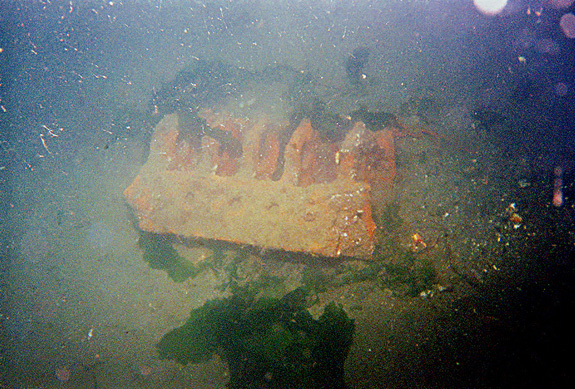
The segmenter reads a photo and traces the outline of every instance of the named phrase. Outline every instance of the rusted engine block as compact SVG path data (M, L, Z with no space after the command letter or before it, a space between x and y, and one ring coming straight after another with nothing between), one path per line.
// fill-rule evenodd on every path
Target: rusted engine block
M206 111L202 113L210 127L223 131L242 145L242 152L223 145L221 141L206 135L195 140L182 130L181 119L177 114L168 115L156 126L151 143L149 159L124 194L136 215L142 230L158 233L170 233L189 238L213 239L274 249L308 253L330 257L347 256L370 259L374 248L374 234L376 227L371 214L370 182L391 182L395 174L393 138L390 130L371 132L359 121L347 134L344 140L336 144L322 139L306 118L300 122L282 153L281 140L285 135L286 123L275 123L265 117L253 119L235 118L229 114ZM281 178L273 178L281 161L283 165Z

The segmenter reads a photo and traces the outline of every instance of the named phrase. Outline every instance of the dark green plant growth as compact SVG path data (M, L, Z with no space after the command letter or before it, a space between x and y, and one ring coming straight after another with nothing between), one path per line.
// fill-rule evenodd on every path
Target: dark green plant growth
M425 258L420 261L414 266L413 271L414 274L411 288L412 294L416 295L423 290L427 290L431 289L436 278L437 274L431 260Z
M230 371L229 388L344 388L344 362L351 346L355 325L342 308L334 303L327 305L319 319L315 320L305 308L307 293L298 288L281 298L256 298L256 292L236 288L232 297L209 301L201 307L191 312L190 317L184 325L166 334L157 345L161 357L174 360L182 364L204 362L217 353L227 360Z
M224 250L218 248L214 248L211 255L206 263L209 268L218 276L223 276L225 280L222 284L215 288L220 291L226 290L230 285L238 283L240 278L238 274L238 265L246 256L243 250L238 250L230 261Z
M139 241L138 241L140 248L144 250L143 258L149 265L152 269L165 270L170 278L175 282L182 282L189 278L198 274L202 270L196 268L193 264L182 257L173 247L168 237L144 231L140 231Z
M432 261L426 258L418 259L413 252L405 251L403 257L395 263L385 265L380 272L378 282L380 289L398 289L402 287L407 287L407 294L411 296L417 296L421 291L431 289L436 278L437 274Z
M378 131L386 127L392 126L393 127L399 127L401 126L397 118L394 114L382 111L369 111L365 105L360 105L360 109L353 111L350 115L354 122L359 121L365 122L366 128L372 131Z
M393 257L386 256L381 247L377 246L373 260L359 267L357 263L344 263L337 267L335 271L327 274L320 269L309 266L305 267L302 274L302 288L312 296L325 292L330 288L337 288L346 285L364 282L370 282L382 289L390 289L401 292L410 296L417 296L421 291L431 289L436 278L436 271L431 260L417 256L415 252L398 248L393 250Z
M249 287L254 289L258 291L264 291L268 295L277 295L278 291L285 291L284 279L280 277L265 274L261 274L254 280L249 282ZM284 294L280 293L279 295Z
M371 262L367 267L357 270L349 271L344 271L337 275L333 283L334 286L339 286L372 280L376 280L379 273L383 267L383 263L379 262Z
M326 292L329 285L333 281L333 276L325 274L322 270L308 265L303 269L302 276L302 281L301 279L303 289L310 293L321 293Z
M400 205L397 203L390 203L384 205L378 213L374 215L377 218L376 223L380 228L384 232L392 231L398 228L402 225L403 221L401 218L399 211L400 211Z
M221 279L221 284L215 288L219 291L233 290L238 287L256 290L267 295L280 295L284 293L284 280L280 277L254 271L252 263L249 258L249 250L239 249L229 252L226 256L226 252L218 248L214 248L211 256L206 259L204 268L208 268Z

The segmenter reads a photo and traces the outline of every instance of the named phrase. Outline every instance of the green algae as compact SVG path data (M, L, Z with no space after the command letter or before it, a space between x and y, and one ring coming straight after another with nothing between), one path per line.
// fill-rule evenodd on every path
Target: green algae
M348 318L342 307L332 302L326 306L323 313L316 321L306 309L307 292L297 289L280 298L257 298L255 292L243 288L236 289L231 297L209 301L201 307L192 311L187 323L163 336L157 347L161 357L174 360L181 364L200 363L210 359L216 353L227 361L230 369L229 388L253 388L257 387L280 388L344 388L344 363L352 342L355 325L353 320Z
M182 282L197 275L202 269L197 268L194 264L182 257L173 247L169 237L140 230L139 245L144 251L143 258L149 265L152 269L165 270L170 278L175 282Z

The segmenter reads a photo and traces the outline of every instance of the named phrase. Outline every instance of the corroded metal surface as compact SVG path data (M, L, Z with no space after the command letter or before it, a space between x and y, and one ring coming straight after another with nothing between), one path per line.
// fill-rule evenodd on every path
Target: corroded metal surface
M226 114L204 112L203 116L211 127L222 129L241 142L243 150L242 155L225 147L217 140L205 135L196 140L182 128L181 120L177 114L166 116L157 126L152 140L149 159L133 182L125 191L125 197L134 210L142 230L159 233L171 233L190 238L214 239L274 249L302 252L331 257L348 256L368 259L373 253L375 224L371 215L370 182L392 180L395 173L392 136L389 131L369 132L358 122L339 145L323 141L306 119L295 129L284 151L280 150L279 141L286 123L274 124L264 117L254 120L238 119ZM283 152L284 159L283 173L278 181L270 179L278 167L279 155Z

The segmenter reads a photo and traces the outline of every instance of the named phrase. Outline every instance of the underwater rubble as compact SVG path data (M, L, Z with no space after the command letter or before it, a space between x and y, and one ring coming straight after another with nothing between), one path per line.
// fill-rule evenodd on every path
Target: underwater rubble
M229 113L202 110L194 121L181 113L166 115L156 127L152 137L149 159L124 194L135 213L141 230L162 234L170 233L187 238L199 238L225 241L239 244L332 257L370 258L374 249L374 234L376 227L371 214L371 186L392 183L395 175L395 157L393 133L388 127L374 131L358 120L339 143L321 136L306 117L293 124L273 122L265 116L254 118L236 117Z

